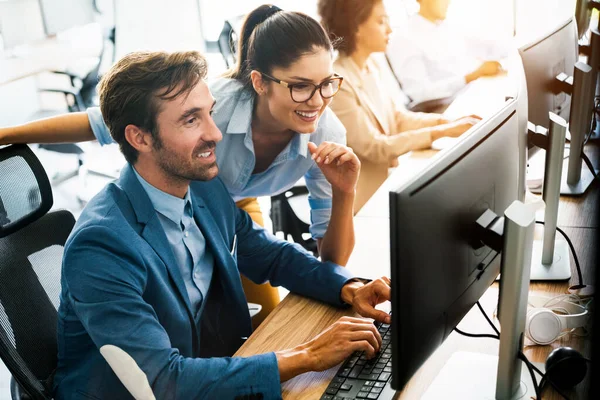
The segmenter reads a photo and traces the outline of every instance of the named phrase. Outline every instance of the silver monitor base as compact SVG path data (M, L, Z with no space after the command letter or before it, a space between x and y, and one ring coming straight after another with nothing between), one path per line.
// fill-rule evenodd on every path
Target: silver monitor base
M570 258L569 254L570 250L568 244L565 240L558 239L555 241L554 254L554 259L552 264L546 265L542 264L542 252L543 244L542 240L534 240L533 245L530 280L567 280L571 278L571 271Z
M588 165L583 164L582 167L580 181L573 185L567 184L568 166L568 159L564 159L563 170L561 178L561 185L560 194L569 196L578 196L584 194L595 178L587 166ZM529 187L529 190L533 193L538 194L542 194L542 185L539 186ZM596 170L596 175L600 172Z
M498 362L498 356L467 352L456 352L449 359L421 399L426 400L452 399L473 400L495 399ZM516 392L511 399L526 399L535 398L535 390L527 367L522 364L521 373L521 384L517 394ZM543 365L533 363L543 372Z
M546 265L542 264L542 250L543 242L540 240L533 240L530 280L538 281L553 280L567 280L571 278L570 251L568 244L565 240L558 239L555 241L554 256L554 262L550 265ZM501 280L501 275L499 274L496 280Z

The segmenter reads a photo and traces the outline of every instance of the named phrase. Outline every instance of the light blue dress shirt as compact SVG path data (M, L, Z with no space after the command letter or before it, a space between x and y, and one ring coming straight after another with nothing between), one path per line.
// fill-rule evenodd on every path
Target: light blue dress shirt
M346 145L346 129L330 109L326 109L319 121L316 131L310 134L296 134L286 147L266 170L257 174L251 174L255 166L255 156L252 139L252 131L251 127L254 99L242 86L238 81L224 78L219 78L209 83L209 87L217 102L213 114L213 118L217 126L223 134L223 140L217 144L216 151L219 175L235 201L251 197L276 195L289 189L304 176L309 193L309 203L311 211L311 235L315 238L324 237L331 216L332 198L332 188L315 162L311 159L308 144L309 140L318 145L326 140ZM90 123L95 136L102 145L114 142L104 122L99 108L95 107L87 110Z
M207 250L206 241L194 219L193 214L192 200L188 191L183 199L171 195L156 188L143 179L133 167L134 172L150 199L153 205L173 251L180 272L183 278L196 322L199 319L202 301L207 294L212 276L214 265L214 259L211 253Z

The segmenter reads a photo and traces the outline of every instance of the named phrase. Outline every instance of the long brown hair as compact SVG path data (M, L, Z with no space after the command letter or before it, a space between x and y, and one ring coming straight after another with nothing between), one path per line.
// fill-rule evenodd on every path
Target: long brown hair
M250 74L253 69L269 75L274 67L286 68L303 55L312 54L320 48L333 52L333 46L327 34L321 25L314 18L299 12L284 11L274 5L262 5L251 12L246 18L241 31L238 47L237 63L235 67L226 73L225 77L239 80L247 89L252 90Z

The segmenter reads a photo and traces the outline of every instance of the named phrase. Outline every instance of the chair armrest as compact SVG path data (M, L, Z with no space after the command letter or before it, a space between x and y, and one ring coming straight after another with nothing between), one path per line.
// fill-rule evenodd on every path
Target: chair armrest
M37 90L40 92L61 93L68 97L68 95L73 96L75 105L76 107L76 111L80 111L82 112L86 110L85 102L84 102L79 89L73 87L71 88L41 88Z
M79 96L79 91L74 88L41 88L37 91L42 92L61 93L66 95Z

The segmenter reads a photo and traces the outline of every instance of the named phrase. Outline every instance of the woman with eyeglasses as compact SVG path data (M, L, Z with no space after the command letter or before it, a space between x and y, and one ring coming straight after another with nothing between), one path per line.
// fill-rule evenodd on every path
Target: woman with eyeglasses
M251 12L245 20L240 37L238 63L227 75L209 84L210 89L216 100L213 117L224 138L217 144L216 151L219 175L239 207L247 211L256 223L264 225L256 197L274 195L290 189L303 176L308 189L311 214L311 234L317 241L321 259L345 265L354 247L353 205L360 164L358 158L345 144L345 129L328 106L341 87L343 78L334 74L332 57L333 49L327 34L318 22L303 13L283 11L275 6L263 5ZM0 143L23 143L72 142L98 139L101 144L113 143L99 108L91 108L85 113L74 113L0 130ZM278 291L267 284L257 286L242 276L244 288L248 301L262 304L263 310L254 321L259 323L279 302Z
M382 0L319 0L318 9L323 25L331 36L340 39L339 56L334 65L334 70L345 77L344 84L331 107L346 128L348 145L355 151L361 162L361 171L358 183L355 204L356 213L376 191L387 178L389 168L398 166L398 156L410 151L429 148L434 140L446 136L456 137L463 133L480 119L477 117L468 117L453 121L446 120L439 114L429 113L415 113L396 106L390 90L386 88L382 75L382 67L373 56L374 53L385 51L391 30Z

